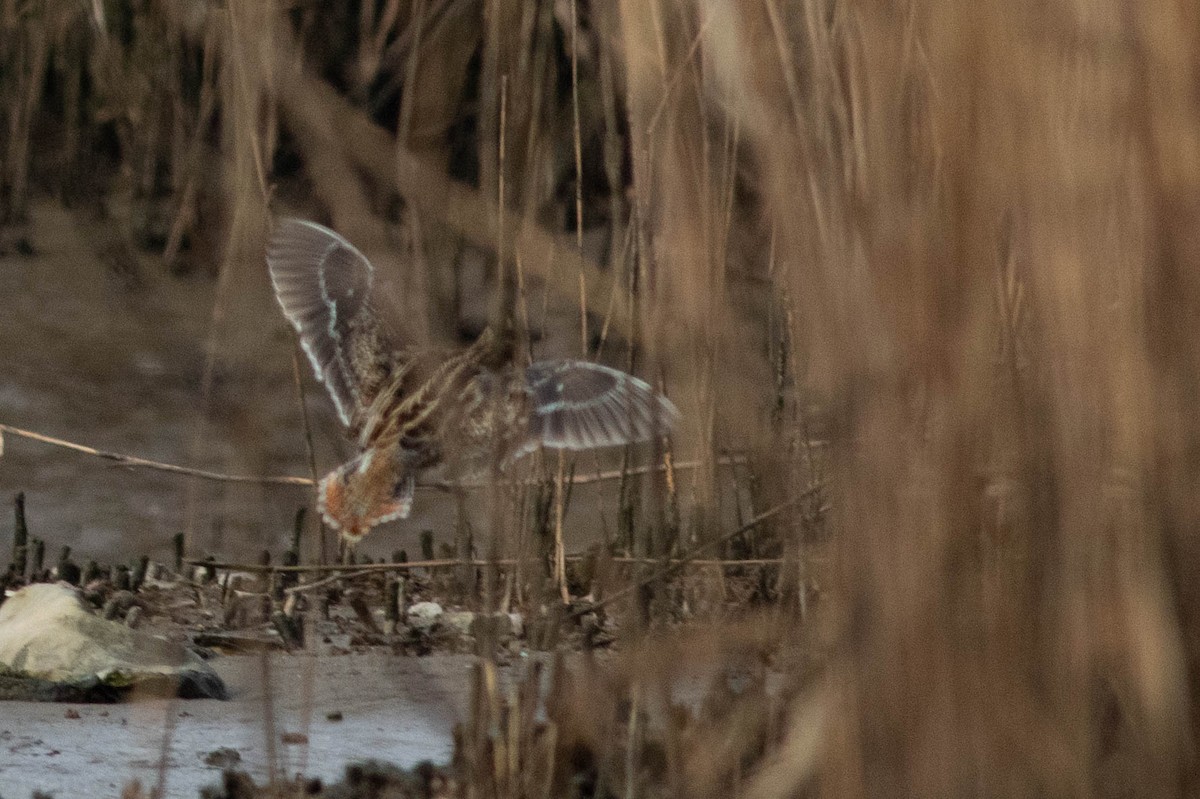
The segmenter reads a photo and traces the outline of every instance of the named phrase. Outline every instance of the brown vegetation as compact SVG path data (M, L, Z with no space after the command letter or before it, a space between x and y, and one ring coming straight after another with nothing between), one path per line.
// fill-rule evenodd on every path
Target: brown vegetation
M490 317L536 350L545 307L575 303L577 346L664 382L685 416L671 450L700 458L700 468L622 480L616 553L666 559L712 541L721 554L782 559L756 596L769 610L746 618L721 609L711 632L665 642L664 621L689 616L695 583L637 566L596 593L648 578L622 634L628 669L583 692L563 675L547 713L520 691L505 700L481 666L477 719L464 734L459 778L468 795L586 795L590 788L564 783L592 762L605 794L704 796L1177 796L1199 791L1200 614L1197 476L1200 441L1200 27L1190 3L663 0L388 0L348 3L0 1L0 219L19 223L35 186L77 203L108 194L132 244L160 249L166 269L187 259L219 267L221 287L238 278L228 264L259 256L270 214L296 208L324 219L394 269L402 309L433 340L470 328L455 273L465 243L491 255ZM547 563L538 535L561 525L568 465L547 463L544 488L497 507L487 554ZM735 662L758 650L786 675L772 700L755 688L696 714L668 707L683 666ZM553 603L568 579L561 556L555 581L488 569L481 602ZM733 523L784 505L790 509L731 541L719 541ZM652 734L638 727L650 696L668 708ZM749 453L732 471L719 463L731 449Z

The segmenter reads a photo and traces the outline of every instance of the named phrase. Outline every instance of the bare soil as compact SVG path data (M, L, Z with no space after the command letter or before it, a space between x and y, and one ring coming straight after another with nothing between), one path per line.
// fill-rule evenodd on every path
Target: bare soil
M341 776L345 763L374 757L408 768L426 759L445 763L452 751L451 728L466 710L465 689L474 657L439 654L422 658L396 657L379 652L333 657L286 655L220 657L211 661L231 690L230 701L145 699L117 705L72 705L7 701L0 708L0 797L26 797L37 789L65 799L118 797L126 784L137 778L147 789L157 782L167 732L167 796L195 797L201 787L219 783L222 767L234 766L264 783L271 774L269 763L276 757L279 776L301 773L331 781Z
M217 284L211 274L167 275L157 254L129 246L110 222L46 199L33 204L30 225L0 232L0 422L110 451L231 474L309 476L303 420L293 376L293 338L270 293L264 261L254 258L228 264L228 289L217 325L213 321ZM123 469L108 462L8 435L0 462L0 499L25 490L31 536L46 539L48 563L63 545L72 545L77 560L120 561L144 554L167 561L175 533L187 531L189 554L249 559L265 548L280 553L288 544L296 508L312 502L306 488L206 482L153 471ZM360 546L360 553L378 558L401 549L418 553L421 530L433 530L438 543L452 541L457 509L453 497L438 490L421 490L411 518L376 529ZM354 454L322 388L301 361L319 474ZM577 486L572 504L589 512L572 514L565 534L574 549L615 530L616 484ZM581 471L612 467L608 453L580 460ZM0 510L0 553L5 554L12 517ZM482 530L482 498L474 495L465 510ZM203 391L206 354L212 348L212 387Z

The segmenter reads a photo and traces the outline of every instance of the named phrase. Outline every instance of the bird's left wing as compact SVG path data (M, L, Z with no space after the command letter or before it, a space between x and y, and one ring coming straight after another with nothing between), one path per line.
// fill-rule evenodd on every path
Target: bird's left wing
M288 218L278 221L267 248L267 263L276 295L285 315L298 332L301 343L318 377L326 386L342 422L347 426L370 401L363 388L370 384L378 353L379 322L369 302L375 270L362 253L334 231L310 221Z

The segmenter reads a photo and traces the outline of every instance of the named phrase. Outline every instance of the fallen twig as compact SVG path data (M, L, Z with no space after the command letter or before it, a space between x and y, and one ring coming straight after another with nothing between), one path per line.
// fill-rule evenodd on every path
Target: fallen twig
M254 573L309 573L346 572L337 578L369 573L405 570L419 568L433 569L462 565L464 561L458 558L389 563L378 563L355 565L338 564L278 565L267 565L226 562L218 562L201 559L186 559L185 563L192 566L210 568L215 570ZM467 564L474 567L489 565L490 561L480 560L472 560ZM501 560L496 562L499 566L516 564L516 560Z
M334 564L330 565L283 565L271 566L190 559L183 561L189 565L227 571L253 573L309 573L346 572L334 575L330 582L374 573L407 570L418 568L431 569L455 567L463 564L462 559L445 559L405 562L376 563L351 566ZM723 559L671 558L665 561L668 565L681 566L717 566L726 567L778 565L784 562L783 558ZM607 560L619 564L663 564L665 559L615 556ZM514 566L519 562L515 559L503 559L492 561L476 559L469 562L468 566L481 568L487 566ZM566 562L577 563L594 556L585 554L565 555ZM309 583L301 588L313 588L316 583Z
M285 593L289 595L296 594L318 589L331 584L360 577L377 573L379 569L364 569L366 568L341 574L335 574L326 578L321 579L311 583L301 584L285 589Z
M576 617L596 610L626 597L655 581L668 577L689 563L694 562L694 556L703 551L724 543L772 518L785 510L798 504L822 488L823 483L810 487L799 495L764 512L759 514L741 526L718 538L698 544L678 559L657 560L662 566L645 577L601 600L574 611L569 615ZM821 508L822 513L828 510L827 506Z
M111 461L122 467L153 470L222 482L310 487L316 484L312 477L234 475L182 466L99 449L1 423L0 434L6 433ZM448 481L423 482L417 486L422 489L449 490L455 488L482 488L489 484L484 480L473 480L459 483ZM621 478L621 470L610 470L588 475L576 475L571 479L572 484L587 484ZM661 471L666 468L663 463L627 469L627 475L638 475ZM730 455L718 459L718 465L727 466L744 464L748 461L744 455ZM698 468L702 462L695 460L673 464L673 469L682 470ZM515 485L523 484L534 485L540 482L537 478L510 482Z
M4 424L0 424L0 432L7 432L13 435L112 461L124 467L147 469L195 477L203 479L226 482L304 486L308 487L315 484L310 478L291 476L264 476L232 475L170 464L98 449Z
M341 572L317 583L311 583L288 590L309 590L320 585L375 573L417 569L433 569L460 566L465 563L461 558L365 564L355 566L339 565L267 565L216 561L205 559L190 559L183 561L189 565L217 570L253 573L314 573ZM681 557L673 558L644 558L617 556L609 558L610 562L624 564L655 564L665 567L662 574L652 574L638 585L666 575L671 570L686 566L719 566L724 567L777 565L786 561L782 558L729 559L699 559L694 556L700 552L727 541L759 525L822 489L823 483L810 487L799 496L760 514L734 530L717 539L700 544ZM469 567L512 566L520 562L516 559L491 560L474 559L466 562ZM607 604L623 596L637 586L631 586L590 607ZM589 553L565 555L566 562L580 562L597 555Z

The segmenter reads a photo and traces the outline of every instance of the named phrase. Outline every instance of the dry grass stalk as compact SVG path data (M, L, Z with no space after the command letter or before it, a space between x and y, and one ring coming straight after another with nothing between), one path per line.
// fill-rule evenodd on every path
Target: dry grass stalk
M223 170L226 263L255 260L273 195L276 146L301 159L314 198L337 226L373 252L389 252L397 216L416 274L405 275L409 303L446 310L460 275L451 253L466 243L496 254L497 317L515 331L521 359L532 348L528 292L573 308L584 353L614 337L629 345L625 363L665 381L687 415L681 448L699 453L690 486L670 468L679 442L656 446L647 480L625 463L619 474L616 548L640 561L622 586L606 586L601 609L637 592L641 609L626 629L657 642L655 624L705 596L701 578L673 593L672 564L710 546L790 564L761 598L786 600L768 624L781 660L818 660L821 677L790 669L774 713L759 685L698 720L671 707L651 713L681 675L640 664L603 692L583 693L557 668L544 695L536 672L506 693L490 663L481 666L462 756L468 794L559 796L577 767L567 754L589 752L599 784L620 795L856 795L1180 795L1196 791L1200 625L1195 472L1200 234L1200 41L1189 5L819 0L703 3L690 0L546 3L381 0L346 12L237 1L220 7L168 2L142 8L122 40L99 11L85 59L55 59L80 11L53 1L24 16L0 2L0 113L8 135L0 171L0 218L20 218L38 153L29 150L48 113L40 85L63 82L63 147L76 161L111 125L130 204L174 191L167 256L179 254L206 207L199 163L214 154ZM517 563L501 600L571 600L565 545L567 464L509 495L493 485L488 603L496 601L502 564ZM474 590L473 535L463 520L458 550L462 586ZM750 449L745 468L726 476L719 452ZM723 537L733 513L755 520L753 536ZM833 516L809 492L828 478ZM87 85L102 112L75 115ZM223 267L218 295L246 279ZM586 247L593 228L608 242L602 257ZM828 581L815 568L826 551L834 564ZM829 433L827 453L808 443Z

